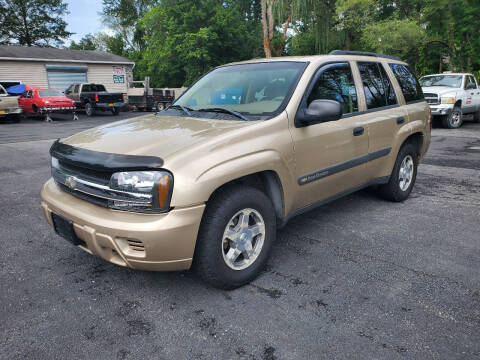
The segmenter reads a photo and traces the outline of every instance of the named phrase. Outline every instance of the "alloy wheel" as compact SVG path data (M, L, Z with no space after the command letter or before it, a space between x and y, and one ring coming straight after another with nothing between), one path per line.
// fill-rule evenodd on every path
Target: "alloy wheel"
M229 221L224 232L222 242L222 250L223 258L227 266L234 270L242 270L253 264L258 257L263 247L266 232L264 219L258 211L250 208L239 210Z

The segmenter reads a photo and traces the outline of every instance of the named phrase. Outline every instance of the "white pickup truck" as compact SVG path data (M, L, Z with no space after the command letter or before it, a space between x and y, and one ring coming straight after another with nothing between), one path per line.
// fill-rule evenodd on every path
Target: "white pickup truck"
M466 73L444 73L425 76L419 79L425 98L429 104L433 116L441 119L442 125L447 128L458 128L463 124L463 114L473 114L475 122L480 122L480 87L472 74Z

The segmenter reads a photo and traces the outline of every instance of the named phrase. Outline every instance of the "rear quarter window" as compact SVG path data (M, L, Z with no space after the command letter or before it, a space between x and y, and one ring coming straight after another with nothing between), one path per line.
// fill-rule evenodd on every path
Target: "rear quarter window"
M400 64L389 64L390 67L396 78L403 93L406 103L422 100L424 100L424 96L420 85L417 79L412 73L407 66Z

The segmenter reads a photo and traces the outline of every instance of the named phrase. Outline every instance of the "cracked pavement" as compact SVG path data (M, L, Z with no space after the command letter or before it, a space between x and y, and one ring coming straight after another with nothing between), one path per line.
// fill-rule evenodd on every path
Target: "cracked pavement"
M0 124L1 237L0 270L0 359L26 358L125 359L141 358L176 359L480 359L480 124L466 123L458 130L433 129L431 147L418 173L417 181L410 198L403 203L389 203L378 198L372 190L361 191L293 219L280 231L267 270L250 285L228 292L208 287L191 272L159 273L136 271L109 264L74 247L56 235L42 217L39 193L50 172L48 150L53 140L101 123L120 119L108 115L87 119L81 115L80 121L46 124L29 120L20 124ZM120 114L125 117L137 114Z

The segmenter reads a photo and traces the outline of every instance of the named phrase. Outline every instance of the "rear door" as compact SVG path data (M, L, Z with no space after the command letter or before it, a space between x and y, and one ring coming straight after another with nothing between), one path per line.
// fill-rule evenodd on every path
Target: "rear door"
M293 207L298 209L313 203L339 195L366 182L366 167L365 160L368 155L368 131L365 120L358 116L358 84L355 84L351 69L351 65L347 62L325 64L318 69L306 91L299 107L300 112L314 100L321 99L335 100L341 103L344 115L338 120L325 122L302 127L297 126L290 128L294 143L295 161L296 165L295 172L298 188Z
M405 125L408 120L407 112L405 108L400 105L393 86L382 63L374 61L358 61L357 66L362 83L366 109L363 116L368 123L369 133L369 161L367 165L369 180L380 178L386 176L385 170L391 162L391 157L397 155L392 151L399 128Z

